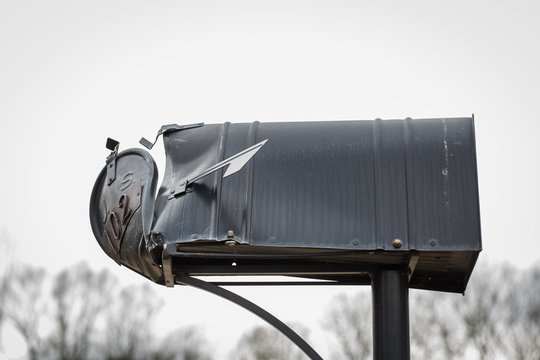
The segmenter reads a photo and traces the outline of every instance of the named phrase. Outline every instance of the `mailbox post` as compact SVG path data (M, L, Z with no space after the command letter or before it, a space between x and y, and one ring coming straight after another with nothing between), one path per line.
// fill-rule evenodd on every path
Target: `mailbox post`
M371 285L373 297L374 359L409 359L408 288L454 292L464 292L481 247L473 118L315 122L164 125L157 134L163 136L167 163L162 183L156 195L157 168L149 153L141 149L118 150L118 143L109 140L110 156L93 189L90 205L90 218L94 235L103 249L112 259L157 283L172 287L178 283L198 286L239 303L235 297L211 286L203 286L192 276L237 275L285 275L299 280L288 284L304 284L306 279L319 280L322 285L356 284ZM261 312L243 299L241 305L262 316ZM150 149L154 143L143 138L140 143ZM248 285L268 284L255 281Z
M410 359L409 327L408 286L407 272L402 269L378 269L372 275L373 338L374 359L380 360L399 359Z

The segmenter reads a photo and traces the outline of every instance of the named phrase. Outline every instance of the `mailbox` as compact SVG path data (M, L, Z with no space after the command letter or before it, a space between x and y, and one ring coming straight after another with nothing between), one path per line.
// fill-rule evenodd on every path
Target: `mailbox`
M94 235L104 250L111 258L156 282L172 286L178 274L201 275L282 275L341 283L369 283L369 273L378 268L409 268L409 287L454 292L464 291L481 248L474 128L473 118L306 122L200 124L163 126L158 135L162 135L166 154L166 167L162 183L156 195L157 168L149 152L141 149L129 149L119 153L115 142L107 144L112 151L94 186L90 203L90 217ZM142 144L151 147L151 143L143 138Z

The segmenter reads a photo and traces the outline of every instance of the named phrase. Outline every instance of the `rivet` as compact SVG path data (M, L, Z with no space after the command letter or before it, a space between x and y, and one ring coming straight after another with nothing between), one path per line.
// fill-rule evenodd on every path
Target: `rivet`
M234 231L232 230L228 230L227 233L227 237L230 238L234 238L235 236Z
M236 241L232 240L228 240L230 241L226 241L225 244L225 245L230 246L234 246L236 245Z
M402 245L402 241L399 239L394 239L393 244L394 248L400 248Z

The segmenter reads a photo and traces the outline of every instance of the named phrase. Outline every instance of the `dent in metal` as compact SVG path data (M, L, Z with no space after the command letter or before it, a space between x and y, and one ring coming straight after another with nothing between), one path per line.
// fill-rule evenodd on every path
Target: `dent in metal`
M264 145L268 140L267 138L259 143L252 146L228 158L205 170L189 179L184 180L173 190L169 196L169 200L170 200L181 194L185 193L188 186L189 185L211 174L216 171L228 166L223 178L225 178L241 170L244 166Z

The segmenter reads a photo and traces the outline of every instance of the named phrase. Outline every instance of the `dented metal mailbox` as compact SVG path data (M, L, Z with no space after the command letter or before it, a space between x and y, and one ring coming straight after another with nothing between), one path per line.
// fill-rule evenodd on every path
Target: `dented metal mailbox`
M369 283L369 272L382 267L408 267L410 287L455 292L464 291L481 247L474 127L473 118L308 122L168 125L161 128L166 152L166 167L161 186L156 196L157 167L148 152L139 148L119 152L110 145L112 152L93 189L90 207L92 228L99 243L111 258L156 282L172 286L176 274L205 275L285 275L344 283Z

